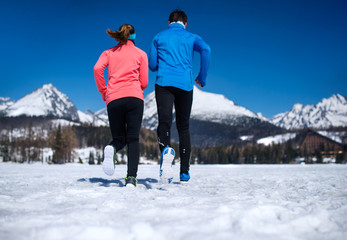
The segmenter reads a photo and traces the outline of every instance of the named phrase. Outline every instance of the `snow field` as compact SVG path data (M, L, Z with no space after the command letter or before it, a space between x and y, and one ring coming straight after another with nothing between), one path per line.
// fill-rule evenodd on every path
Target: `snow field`
M175 175L173 185L163 185L158 183L159 165L140 165L138 173L138 188L125 188L123 176L126 175L126 165L118 165L113 177L105 176L100 165L82 165L76 164L56 165L0 163L0 239L104 239L268 239L347 239L347 188L347 165L191 165L191 181L181 185L178 174L179 166L174 166Z

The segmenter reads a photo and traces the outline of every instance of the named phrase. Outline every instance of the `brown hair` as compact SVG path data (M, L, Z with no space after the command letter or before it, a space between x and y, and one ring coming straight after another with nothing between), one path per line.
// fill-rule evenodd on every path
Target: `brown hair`
M108 35L115 39L116 41L121 42L126 42L128 39L130 35L135 33L135 30L133 26L129 24L122 24L124 25L120 26L118 31L113 31L109 29L106 31Z

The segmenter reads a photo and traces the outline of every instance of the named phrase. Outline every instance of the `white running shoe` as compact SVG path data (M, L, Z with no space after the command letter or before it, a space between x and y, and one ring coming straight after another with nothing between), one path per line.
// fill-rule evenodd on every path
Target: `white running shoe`
M172 166L175 155L175 150L168 146L166 147L165 147L161 155L160 168L160 181L163 183L171 183L173 179L173 171Z
M115 153L114 147L110 145L107 145L104 149L104 160L102 165L104 173L110 176L114 175L115 167L116 160L114 159Z

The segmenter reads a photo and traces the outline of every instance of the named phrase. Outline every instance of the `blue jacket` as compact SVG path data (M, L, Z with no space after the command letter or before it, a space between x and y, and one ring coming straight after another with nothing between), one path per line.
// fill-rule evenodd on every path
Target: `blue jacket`
M188 91L192 91L194 82L193 73L193 52L196 51L200 53L201 60L200 63L200 72L197 79L204 87L206 83L206 78L210 60L210 46L199 36L186 31L183 25L179 23L171 23L167 29L159 33L154 37L149 54L149 68L153 71L157 71L156 84L163 86L170 86L179 88Z

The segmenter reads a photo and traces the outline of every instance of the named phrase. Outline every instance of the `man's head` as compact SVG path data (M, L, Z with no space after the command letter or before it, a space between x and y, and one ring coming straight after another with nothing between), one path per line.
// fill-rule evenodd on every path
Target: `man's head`
M187 15L182 11L177 9L175 10L170 14L169 19L169 24L175 22L183 22L184 25L188 24L187 23Z

